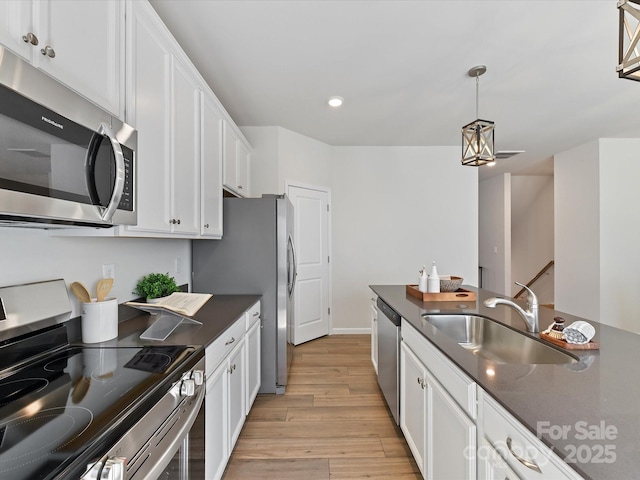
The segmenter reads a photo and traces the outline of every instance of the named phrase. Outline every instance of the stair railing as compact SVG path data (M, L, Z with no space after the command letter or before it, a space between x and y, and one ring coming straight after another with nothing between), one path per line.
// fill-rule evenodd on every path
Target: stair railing
M525 285L529 288L532 285L554 265L554 260L551 260L546 266L542 268L538 274L531 280ZM515 298L519 298L526 290L527 289L523 288L513 297Z

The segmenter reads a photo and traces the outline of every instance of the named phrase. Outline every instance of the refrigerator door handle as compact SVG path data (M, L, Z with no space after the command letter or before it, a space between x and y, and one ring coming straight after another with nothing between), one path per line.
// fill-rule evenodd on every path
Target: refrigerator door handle
M288 272L288 278L289 296L291 297L294 290L298 272L297 271L297 264L295 248L291 234L289 234L288 239L288 243L290 247L291 253L291 258L289 259ZM290 275L291 270L293 270L293 275Z

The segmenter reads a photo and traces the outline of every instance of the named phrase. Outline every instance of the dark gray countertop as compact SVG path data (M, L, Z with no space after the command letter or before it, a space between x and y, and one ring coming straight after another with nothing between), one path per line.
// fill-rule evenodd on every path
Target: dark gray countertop
M371 285L371 289L386 302L518 419L525 426L586 479L629 479L638 477L638 450L640 443L640 335L590 321L596 329L594 340L600 343L600 350L570 351L581 360L577 364L559 365L541 365L497 364L477 356L458 345L420 317L425 313L470 313L492 318L537 339L539 335L526 332L524 321L513 309L500 305L493 309L483 306L483 300L497 294L467 286L463 287L477 292L476 302L423 302L407 294L404 285ZM580 318L568 314L540 307L540 329L544 330L557 315L565 317L565 326ZM553 435L555 425L567 431L566 435ZM492 377L486 373L489 368L496 372Z
M125 305L120 305L120 316L118 346L175 345L189 345L206 347L210 344L246 311L260 299L261 295L213 295L209 301L199 310L193 318L200 321L202 325L182 323L163 341L143 340L138 337L153 321L153 317L147 313ZM128 319L122 321L123 317Z

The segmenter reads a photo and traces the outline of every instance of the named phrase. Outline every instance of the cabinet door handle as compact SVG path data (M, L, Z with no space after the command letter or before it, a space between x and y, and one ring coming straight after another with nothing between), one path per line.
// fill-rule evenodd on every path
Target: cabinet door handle
M229 345L235 342L235 338L233 336L232 339L226 342L225 345Z
M204 228L208 229L209 228L209 224L205 224L204 227Z
M507 436L506 443L510 453L521 463L528 468L541 474L542 474L540 467L536 464L525 459L519 456L513 451L512 446L512 439Z
M55 50L50 46L46 45L42 50L41 48L41 54L50 58L55 58L56 54L55 55Z
M242 190L243 188L243 186L242 185L238 185L238 189Z
M255 317L259 315L259 312L254 312L253 315L253 317Z
M22 38L25 43L28 43L34 46L36 46L40 43L36 35L31 32L30 32L25 35Z

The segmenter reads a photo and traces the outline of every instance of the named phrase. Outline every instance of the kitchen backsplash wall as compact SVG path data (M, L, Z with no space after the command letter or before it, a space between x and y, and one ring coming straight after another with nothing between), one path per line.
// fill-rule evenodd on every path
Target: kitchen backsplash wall
M68 285L75 280L81 281L94 291L96 281L102 277L102 265L113 264L115 268L115 281L111 296L117 296L119 304L137 297L132 292L138 279L143 275L152 272L168 273L176 278L178 284L190 283L191 261L191 245L189 240L121 238L50 237L46 230L11 228L0 228L0 286L5 286L59 278L63 278ZM73 315L79 315L79 301L71 294ZM176 263L180 263L180 272L176 272Z

